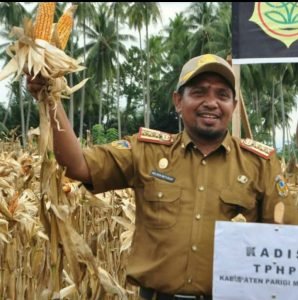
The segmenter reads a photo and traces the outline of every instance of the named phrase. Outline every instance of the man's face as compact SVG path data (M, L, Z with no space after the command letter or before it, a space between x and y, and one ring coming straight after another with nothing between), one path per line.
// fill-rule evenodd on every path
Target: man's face
M214 73L203 73L192 79L190 83L185 86L183 94L175 92L173 96L174 103L176 107L176 111L182 115L183 122L186 130L192 138L197 138L209 140L218 139L225 135L228 125L231 120L236 103L232 90L226 82L221 76Z

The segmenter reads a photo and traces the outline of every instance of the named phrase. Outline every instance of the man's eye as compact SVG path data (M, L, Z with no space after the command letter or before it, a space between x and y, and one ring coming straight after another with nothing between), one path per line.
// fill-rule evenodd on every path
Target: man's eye
M205 90L203 88L199 88L194 91L196 94L204 94Z
M226 92L222 92L221 94L220 92L220 96L224 97L228 97L228 94Z
M220 98L226 99L230 97L229 93L226 91L220 91L219 94Z

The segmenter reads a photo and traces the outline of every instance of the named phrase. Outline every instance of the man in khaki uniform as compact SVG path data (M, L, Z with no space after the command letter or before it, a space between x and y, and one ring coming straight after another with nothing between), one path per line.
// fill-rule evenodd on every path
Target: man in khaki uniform
M280 164L272 148L248 139L242 140L231 136L227 128L236 105L235 96L235 78L229 63L217 56L209 54L190 59L183 67L176 90L173 95L174 105L184 124L184 132L173 135L151 129L141 128L138 134L110 144L98 146L82 151L73 132L61 105L58 105L57 118L64 131L56 130L56 122L52 122L54 129L54 148L57 161L62 165L67 167L67 176L82 181L89 189L96 193L114 189L130 187L135 190L136 200L136 227L127 272L128 280L140 286L141 299L211 299L214 227L216 220L238 220L250 222L282 222L288 224L297 223L297 208L292 206L288 193L287 187L282 178ZM34 95L40 88L39 82L29 80L29 88ZM281 209L281 214L277 212L277 207Z

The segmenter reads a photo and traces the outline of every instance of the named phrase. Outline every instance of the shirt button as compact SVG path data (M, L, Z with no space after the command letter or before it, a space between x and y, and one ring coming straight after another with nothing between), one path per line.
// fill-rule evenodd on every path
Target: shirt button
M204 165L206 165L208 163L204 160L202 160L201 164Z
M190 283L188 284L192 283L192 279L190 277L188 280L187 278L187 283Z
M204 187L202 186L200 186L199 189L199 191L204 191Z
M162 192L158 192L157 196L159 197L157 198L162 198L163 197L163 193Z
M193 245L191 249L192 249L192 251L196 252L197 250L197 246L195 245Z
M198 213L195 217L196 220L200 220L201 219L201 215L199 214Z

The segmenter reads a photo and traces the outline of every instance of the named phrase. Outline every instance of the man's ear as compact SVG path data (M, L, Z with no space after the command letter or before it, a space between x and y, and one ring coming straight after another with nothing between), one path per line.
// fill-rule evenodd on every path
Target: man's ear
M175 91L173 93L172 100L175 107L177 113L179 114L181 111L181 107L182 95L179 93Z

